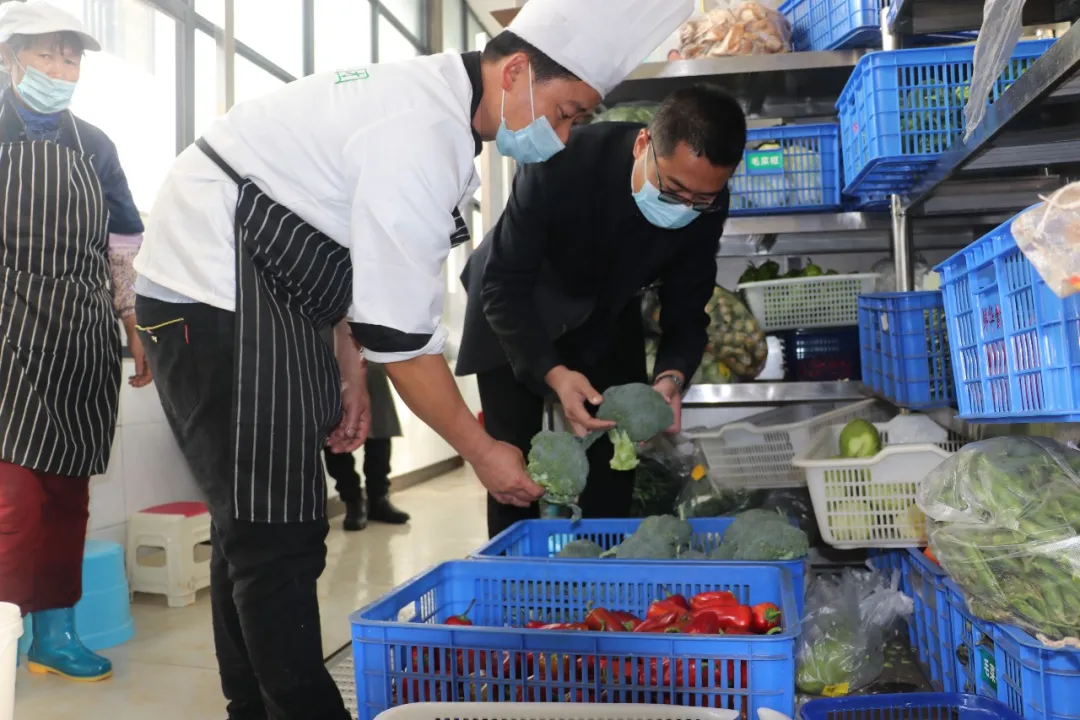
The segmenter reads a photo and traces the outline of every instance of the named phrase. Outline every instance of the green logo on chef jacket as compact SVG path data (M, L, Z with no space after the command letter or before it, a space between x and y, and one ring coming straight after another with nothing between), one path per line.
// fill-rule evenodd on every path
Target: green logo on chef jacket
M340 84L369 79L370 75L368 69L364 68L352 68L354 69L341 70L336 72L336 80L335 84Z
M783 173L784 169L784 160L782 150L761 150L757 151L747 151L745 161L747 174L762 174Z

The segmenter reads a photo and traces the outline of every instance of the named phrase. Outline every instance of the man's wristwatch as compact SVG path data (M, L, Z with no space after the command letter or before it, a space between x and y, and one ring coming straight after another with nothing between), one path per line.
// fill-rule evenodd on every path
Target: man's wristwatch
M665 379L671 380L675 386L677 391L680 395L684 394L686 387L685 381L677 374L673 372L666 372L657 376L654 380L654 385Z

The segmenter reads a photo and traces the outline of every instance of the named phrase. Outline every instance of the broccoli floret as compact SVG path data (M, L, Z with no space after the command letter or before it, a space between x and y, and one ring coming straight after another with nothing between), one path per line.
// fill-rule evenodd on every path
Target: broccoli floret
M608 433L615 450L611 463L612 469L622 471L633 470L638 465L636 444L649 440L670 427L674 422L673 412L662 396L651 387L640 382L608 388L603 394L603 401L597 413L598 419L616 422L616 427ZM585 447L590 446L601 433L594 433L585 439Z
M732 543L722 543L709 554L709 558L713 560L733 560L736 546Z
M680 548L689 546L693 535L693 530L689 523L676 517L668 515L645 517L634 534L654 535L658 536L670 544Z
M685 560L708 560L709 556L698 550L686 550L678 554L678 559Z
M804 557L809 551L808 537L805 532L795 526L784 523L768 527L768 532L763 532L747 539L734 553L733 560L750 561L785 561Z
M614 558L627 560L634 559L644 559L665 560L674 559L676 554L676 547L659 535L643 534L639 532L630 536L614 549Z
M787 519L775 512L759 509L739 513L725 532L721 545L709 555L713 560L778 561L794 559L806 555L809 549L809 541L805 532L789 523Z
M579 539L571 542L566 545L557 553L556 557L561 558L588 559L595 559L600 557L604 552L603 548L591 540L583 539Z
M542 431L532 438L529 454L527 470L533 481L546 490L544 499L548 504L568 506L572 509L574 521L580 519L581 513L575 502L585 487L589 468L585 450L581 443L570 433L562 432Z

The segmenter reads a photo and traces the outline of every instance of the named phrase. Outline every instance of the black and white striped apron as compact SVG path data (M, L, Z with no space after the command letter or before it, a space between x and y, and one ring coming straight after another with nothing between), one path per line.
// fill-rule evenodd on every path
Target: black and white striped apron
M108 255L108 211L103 190L69 114L78 149L71 149L50 141L24 141L0 144L0 190L3 194L0 249L0 459L33 470L67 476L84 477L106 472L115 428L121 374L119 330L113 307ZM0 103L0 118L12 109Z
M240 520L268 523L313 521L325 517L326 489L321 453L342 412L339 371L333 349L319 337L321 332L346 317L352 299L352 267L349 251L262 192L254 182L239 175L203 139L198 141L199 148L237 183L239 189L235 215L236 272L237 284L233 419L235 515Z

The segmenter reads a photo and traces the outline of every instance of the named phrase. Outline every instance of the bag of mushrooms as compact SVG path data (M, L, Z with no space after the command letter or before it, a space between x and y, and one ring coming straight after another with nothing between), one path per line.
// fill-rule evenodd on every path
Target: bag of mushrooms
M686 60L699 58L783 53L791 51L791 26L787 18L762 2L739 0L717 0L711 10L699 17L691 19L679 29L681 58Z

